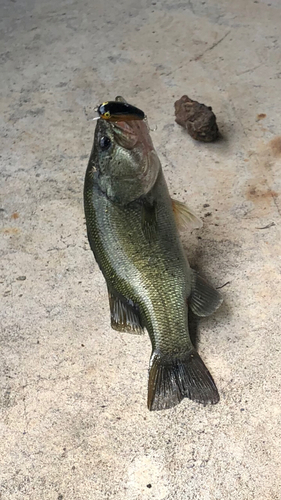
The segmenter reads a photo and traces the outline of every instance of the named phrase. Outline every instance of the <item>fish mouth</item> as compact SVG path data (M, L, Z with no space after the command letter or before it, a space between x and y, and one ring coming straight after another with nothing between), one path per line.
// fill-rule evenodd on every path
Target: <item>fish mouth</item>
M159 167L160 163L152 142L147 124L145 121L135 120L128 122L111 122L114 137L117 143L128 150L134 150L138 152L138 158L141 158L141 165L142 167L138 175L139 179L141 180L143 185L147 186L147 187L144 193L148 192L156 180L159 172Z
M140 135L136 126L137 121L133 121L128 122L124 121L112 122L111 127L114 137L114 138L119 145L127 149L132 149L136 146L139 141L139 135Z
M125 121L111 122L111 129L114 135L115 140L119 145L128 149L132 149L135 147L139 147L145 155L154 150L153 144L150 136L148 126L145 121L135 120L130 120L129 122Z
M133 124L133 121L129 122L122 121L118 122L114 122L105 120L101 118L97 122L96 129L96 133L98 137L107 136L116 144L127 149L133 149L139 141L139 134Z
M97 123L97 130L100 135L108 135L112 138L113 136L115 142L122 147L130 150L139 145L145 154L154 149L149 133L149 130L146 121L142 120L125 120L111 121L100 118ZM127 103L127 101L121 96L117 96L114 101Z

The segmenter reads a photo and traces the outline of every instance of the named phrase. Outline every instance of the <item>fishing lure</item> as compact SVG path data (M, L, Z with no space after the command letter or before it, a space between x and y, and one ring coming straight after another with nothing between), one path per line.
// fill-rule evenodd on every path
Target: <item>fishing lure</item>
M121 121L140 120L144 120L145 116L144 112L138 108L127 103L123 102L113 101L108 101L110 102L105 102L98 106L96 110L100 116L98 117L108 121Z

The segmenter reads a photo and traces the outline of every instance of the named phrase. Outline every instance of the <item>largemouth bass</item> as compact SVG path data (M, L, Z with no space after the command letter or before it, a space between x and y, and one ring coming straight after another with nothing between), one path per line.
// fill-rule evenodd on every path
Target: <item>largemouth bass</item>
M175 216L184 212L181 204L171 200L163 174L160 162L152 143L146 121L115 122L99 120L96 125L94 143L86 173L84 191L84 204L88 237L91 249L107 283L111 316L111 327L119 331L140 334L147 330L152 344L152 351L149 368L148 395L148 410L159 410L173 407L185 397L203 404L219 402L219 395L212 377L191 342L188 329L188 307L198 316L207 316L215 311L222 302L221 295L190 268L179 237ZM118 96L116 101L127 102Z

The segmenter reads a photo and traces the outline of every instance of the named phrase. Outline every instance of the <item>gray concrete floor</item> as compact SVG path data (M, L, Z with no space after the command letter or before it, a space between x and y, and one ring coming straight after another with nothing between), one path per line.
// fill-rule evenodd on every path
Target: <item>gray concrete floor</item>
M280 309L281 262L280 257L281 126L280 109L281 83L280 37L281 0L158 1L18 0L1 2L1 155L1 379L0 499L95 500L195 499L202 500L281 500ZM83 180L94 132L94 106L119 94L148 113L153 138L172 194L191 205L204 220L204 229L182 234L188 257L217 287L229 282L222 290L226 302L218 313L200 324L199 350L216 380L222 399L217 406L205 408L186 400L170 411L151 413L146 410L147 370L150 353L150 340L116 332L110 328L106 285L87 243L82 202ZM174 121L173 102L184 94L213 107L223 138L213 145L194 142Z

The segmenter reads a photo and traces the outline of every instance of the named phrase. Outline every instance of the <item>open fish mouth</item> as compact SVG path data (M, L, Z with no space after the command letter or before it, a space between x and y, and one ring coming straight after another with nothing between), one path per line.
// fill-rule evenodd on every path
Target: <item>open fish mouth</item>
M111 127L117 142L122 146L128 148L126 149L131 149L137 145L140 146L144 154L146 154L150 151L154 150L153 144L151 140L147 123L144 121L133 120L129 122L124 121L116 122L111 122Z

